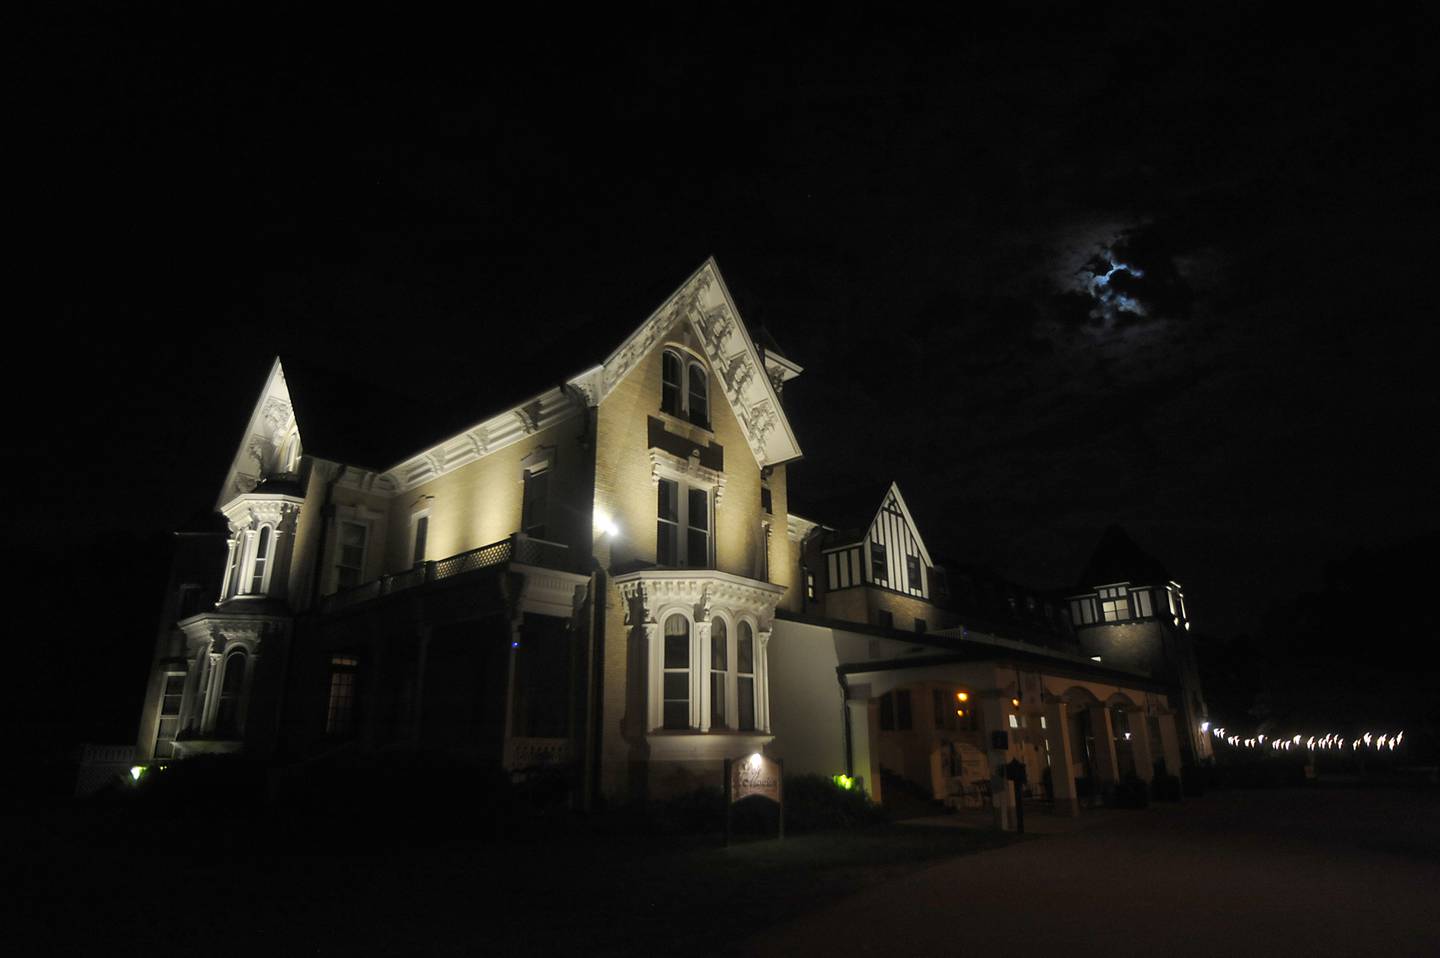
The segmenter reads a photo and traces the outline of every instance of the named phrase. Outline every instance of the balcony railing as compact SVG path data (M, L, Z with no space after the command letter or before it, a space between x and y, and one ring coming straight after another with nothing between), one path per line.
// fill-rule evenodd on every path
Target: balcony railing
M471 572L503 565L512 562L556 569L569 569L571 565L567 544L538 539L517 532L502 540L438 560L427 561L406 570L365 582L322 598L319 605L322 612L335 612L387 595L411 589L422 584L441 581Z

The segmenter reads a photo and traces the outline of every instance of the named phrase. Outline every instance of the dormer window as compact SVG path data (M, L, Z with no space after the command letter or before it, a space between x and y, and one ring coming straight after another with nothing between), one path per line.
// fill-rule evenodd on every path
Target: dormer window
M661 411L685 419L704 428L709 428L708 373L706 367L699 361L684 355L676 349L666 349L662 356L662 386Z

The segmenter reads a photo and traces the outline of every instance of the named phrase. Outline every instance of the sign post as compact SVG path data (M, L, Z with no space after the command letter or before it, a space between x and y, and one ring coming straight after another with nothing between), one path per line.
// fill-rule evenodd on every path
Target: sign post
M743 759L725 759L725 845L730 846L732 833L733 807L735 803L752 796L761 796L775 802L779 807L778 839L784 839L783 761L768 758L757 752Z

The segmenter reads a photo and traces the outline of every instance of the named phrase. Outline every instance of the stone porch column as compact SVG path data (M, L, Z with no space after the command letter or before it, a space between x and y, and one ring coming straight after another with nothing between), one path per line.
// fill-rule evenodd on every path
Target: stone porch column
M864 788L870 799L878 804L882 801L879 756L879 723L878 702L869 698L849 700L845 702L851 749L852 774L862 779Z
M1150 738L1147 716L1143 710L1130 713L1130 725L1132 750L1138 778L1148 783L1152 781L1154 770L1154 754Z
M1113 720L1109 709L1102 705L1089 705L1087 709L1095 742L1096 783L1102 791L1106 786L1114 786L1119 783L1118 762L1115 748Z
M1161 736L1161 747L1165 760L1168 774L1179 776L1182 768L1179 739L1176 727L1176 716L1172 714L1166 715L1161 714L1158 718Z
M1075 785L1075 773L1066 702L1062 701L1045 702L1043 714L1046 726L1044 730L1049 749L1050 768L1056 814L1074 817L1079 815L1079 805Z
M1012 783L1005 778L1005 767L1010 750L994 748L994 734L1002 731L1008 737L1011 733L1007 720L1009 701L998 693L984 696L980 702L984 723L985 741L990 768L991 796L995 824L998 829L1005 831L1014 831L1016 827L1015 808L1015 799Z

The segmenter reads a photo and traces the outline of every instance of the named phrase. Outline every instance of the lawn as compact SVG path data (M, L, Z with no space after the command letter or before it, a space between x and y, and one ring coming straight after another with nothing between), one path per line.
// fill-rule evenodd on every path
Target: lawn
M726 849L718 836L635 835L560 816L498 836L494 822L416 821L414 832L402 826L383 829L349 819L249 817L242 808L211 808L164 819L122 808L80 807L4 819L9 865L20 873L22 896L10 899L31 954L71 953L80 948L123 953L210 955L497 954L702 954L717 951L747 935L849 893L944 859L1015 840L994 832L881 824L862 829L742 842Z

